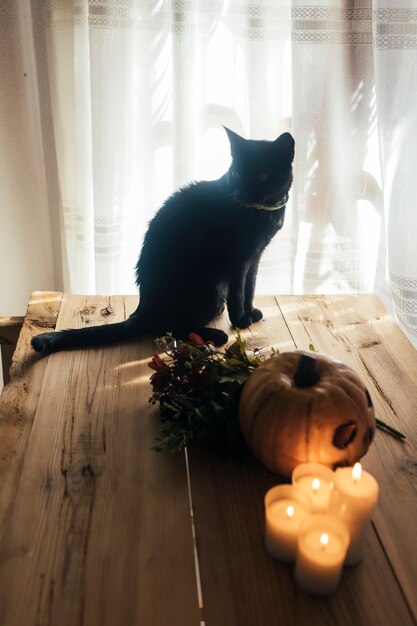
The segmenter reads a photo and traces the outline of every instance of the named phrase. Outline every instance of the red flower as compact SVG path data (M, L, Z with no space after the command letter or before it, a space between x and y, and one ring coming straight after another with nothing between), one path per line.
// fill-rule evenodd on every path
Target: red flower
M166 364L161 357L157 354L156 354L148 364L149 367L157 372L162 369L167 368Z
M192 332L190 333L189 334L189 338L192 342L194 344L198 346L203 346L206 344L205 343L201 336L196 333Z

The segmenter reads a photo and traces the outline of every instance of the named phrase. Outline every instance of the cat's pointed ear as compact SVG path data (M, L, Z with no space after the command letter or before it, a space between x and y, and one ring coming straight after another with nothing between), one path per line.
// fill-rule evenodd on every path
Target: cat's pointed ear
M231 149L231 153L233 157L242 150L243 147L246 146L246 139L245 139L233 131L224 126L223 126L228 136L230 144Z
M295 148L295 143L294 139L290 133L286 132L282 134L273 142L274 150L278 150L282 155L284 155L292 162L294 158Z

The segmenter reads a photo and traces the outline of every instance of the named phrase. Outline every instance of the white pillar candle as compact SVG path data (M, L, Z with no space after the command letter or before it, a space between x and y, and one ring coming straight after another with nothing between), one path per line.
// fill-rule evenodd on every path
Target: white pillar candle
M334 472L326 466L316 463L304 463L297 466L292 473L292 483L301 489L305 493L311 497L313 512L323 512L327 511L329 505L330 497L334 482Z
M337 518L328 514L314 514L305 518L299 533L296 556L295 577L297 584L304 590L315 595L326 595L335 591L339 583L342 569L349 543L349 533L345 525Z
M282 561L290 562L294 560L295 556L299 531L301 525L307 515L312 511L310 498L301 491L292 485L279 485L269 490L265 496L265 545L268 552L275 558Z
M351 541L346 560L346 565L352 565L362 561L366 535L370 522L371 513L377 501L379 489L377 481L368 473L362 470L360 463L356 463L354 467L338 468L335 473L334 488L330 500L329 511L346 524L351 536Z

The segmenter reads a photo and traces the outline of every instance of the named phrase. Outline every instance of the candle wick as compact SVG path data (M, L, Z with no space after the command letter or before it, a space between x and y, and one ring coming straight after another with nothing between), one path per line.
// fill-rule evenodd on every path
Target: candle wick
M317 494L320 487L320 481L318 478L314 478L316 479L313 479L312 484L313 494Z
M328 537L327 533L323 533L320 538L320 542L322 551L324 552L327 544L328 544L329 540L329 535Z
M291 505L287 507L286 511L286 515L289 519L293 517L294 515L295 510L293 506Z

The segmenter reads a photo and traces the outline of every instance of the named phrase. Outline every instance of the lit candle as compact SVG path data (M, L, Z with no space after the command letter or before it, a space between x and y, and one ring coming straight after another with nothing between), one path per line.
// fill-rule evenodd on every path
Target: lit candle
M292 483L299 488L305 493L311 497L313 509L313 512L323 512L327 511L329 505L330 495L333 488L334 478L334 472L326 466L316 463L305 463L297 466L292 473Z
M273 557L282 561L293 561L295 557L297 542L300 526L307 515L311 513L311 503L309 497L292 485L279 485L269 490L265 496L265 545L267 550Z
M366 535L370 522L370 518L378 497L379 487L375 479L368 473L362 470L360 463L356 463L354 467L338 468L335 473L334 488L330 501L329 511L345 523L351 535L351 541L346 560L346 565L352 565L362 561Z
M336 517L326 514L314 514L305 518L299 533L296 556L295 577L297 584L304 590L315 595L326 595L335 591L339 583L342 569L349 543L349 533L345 525Z

